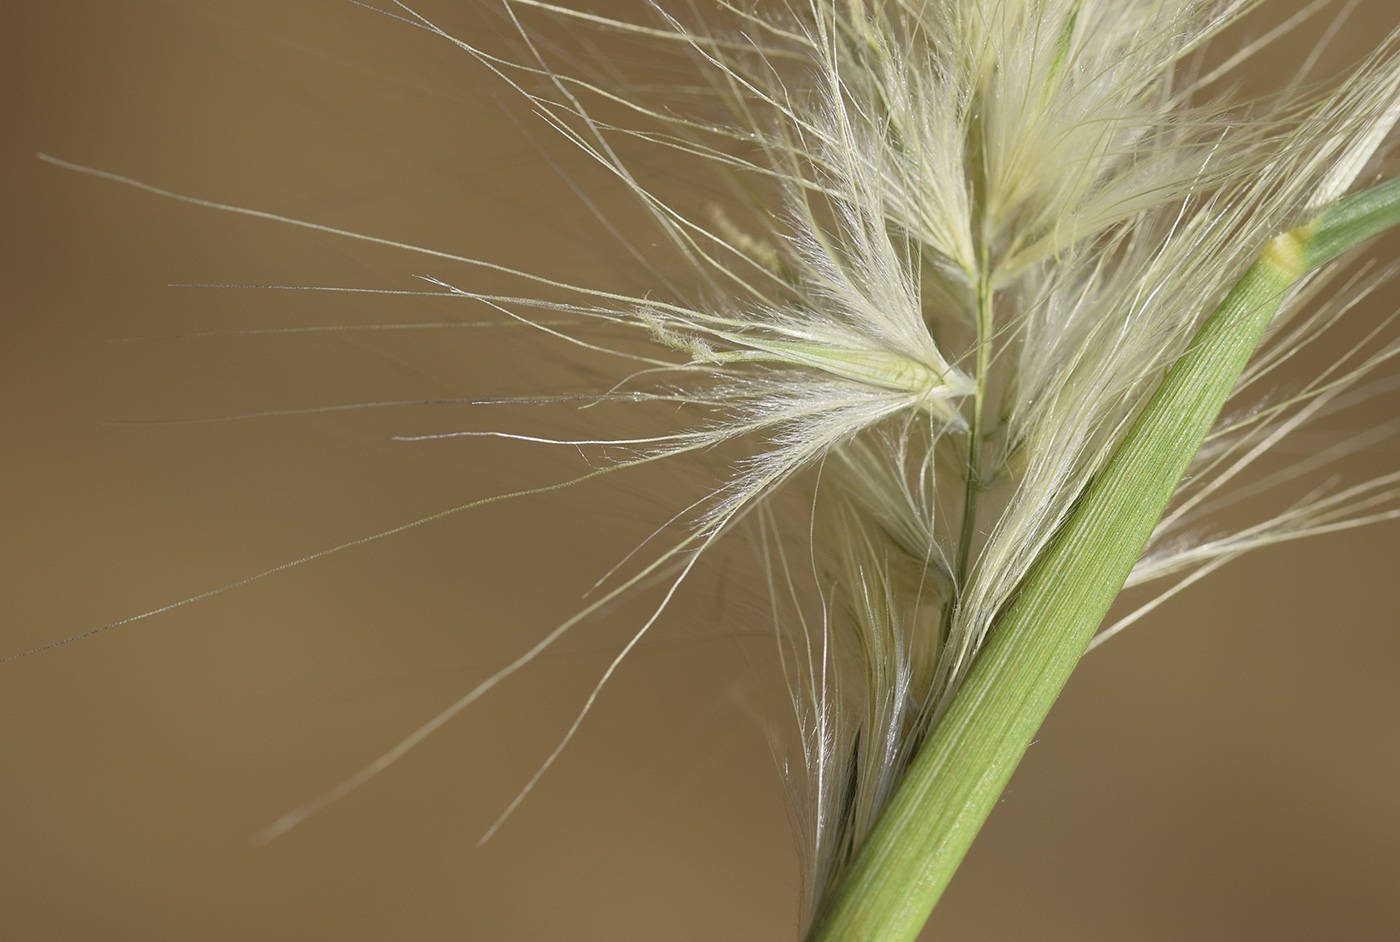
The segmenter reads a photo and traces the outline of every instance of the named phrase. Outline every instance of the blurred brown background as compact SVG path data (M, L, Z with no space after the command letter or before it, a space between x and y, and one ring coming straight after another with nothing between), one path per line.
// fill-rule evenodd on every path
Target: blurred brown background
M437 405L197 424L129 424L357 402L520 394L588 379L587 364L538 360L524 332L457 330L250 335L231 332L287 327L447 321L490 314L429 299L168 287L170 283L345 285L412 290L419 272L485 291L520 288L490 273L182 204L39 163L36 150L210 199L344 226L592 284L628 278L622 256L515 123L529 116L477 63L423 32L337 0L100 3L7 4L0 27L3 235L0 316L3 647L8 655L170 603L270 567L480 497L578 472L577 457L506 441L393 442L390 436L467 428L571 429L571 412ZM6 939L549 939L784 940L794 938L799 874L771 749L773 647L738 587L726 603L708 601L727 576L724 553L698 581L689 603L628 661L560 761L490 844L473 845L563 734L589 687L645 609L624 605L491 694L381 777L268 847L251 846L258 829L352 773L573 612L583 591L674 508L639 479L472 511L0 668L0 932ZM936 914L926 937L943 940L1400 938L1400 659L1396 525L1265 550L1231 565L1085 660ZM1373 42L1400 17L1383 1L1362 6L1333 52ZM422 8L465 36L498 28L472 4L436 2ZM1356 480L1400 465L1393 445L1347 467ZM1304 47L1284 44L1270 61L1286 70ZM625 215L613 186L598 198Z

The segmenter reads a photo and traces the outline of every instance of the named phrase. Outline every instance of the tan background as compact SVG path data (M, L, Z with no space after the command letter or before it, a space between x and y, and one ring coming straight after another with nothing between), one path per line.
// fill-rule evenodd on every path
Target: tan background
M645 288L505 113L524 109L461 54L405 26L342 2L92 2L6 5L3 15L0 301L1 654L27 649L192 595L284 561L515 485L555 480L578 459L507 442L392 443L391 434L471 427L573 428L571 413L440 406L197 425L110 425L347 402L518 393L585 383L584 367L535 362L522 334L461 331L158 338L271 327L441 320L483 313L424 300L167 287L168 282L408 286L419 272L494 291L516 285L456 266L191 207L38 163L38 150L197 195L361 229L596 284ZM773 655L740 586L723 606L708 601L727 555L698 580L688 618L670 619L625 667L564 757L491 844L473 844L560 737L589 687L643 609L627 605L496 691L388 773L268 848L251 847L254 832L352 772L573 611L581 593L672 507L641 480L473 512L0 668L0 932L6 939L560 939L790 940L799 876L768 736ZM937 912L927 937L970 940L1400 938L1400 662L1396 525L1263 551L1235 564L1086 660ZM1385 1L1366 5L1342 40L1370 42L1398 18ZM488 28L467 3L431 3L447 27L469 34ZM1395 468L1394 446L1350 466L1354 478Z

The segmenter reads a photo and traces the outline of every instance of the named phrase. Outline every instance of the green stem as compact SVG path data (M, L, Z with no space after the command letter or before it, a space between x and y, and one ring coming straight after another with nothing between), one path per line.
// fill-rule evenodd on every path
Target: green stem
M975 538L979 498L982 488L982 469L984 446L984 415L992 348L992 336L994 327L993 294L984 259L983 276L978 280L977 338L975 390L972 414L968 431L969 439L964 501L954 574L953 592L944 611L942 632L945 640L951 629L951 622L956 610L956 601L965 585L971 557L971 548Z
M1034 567L1013 602L999 618L947 713L929 736L840 884L832 888L807 942L908 942L919 932L1118 592L1286 293L1298 278L1366 239L1400 223L1400 180L1393 180L1344 199L1311 223L1275 238L1199 331Z

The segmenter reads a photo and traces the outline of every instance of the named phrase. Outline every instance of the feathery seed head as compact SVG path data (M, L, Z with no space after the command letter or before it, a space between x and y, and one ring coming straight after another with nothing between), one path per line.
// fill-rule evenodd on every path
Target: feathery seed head
M591 608L665 570L685 574L714 539L743 524L755 531L796 708L807 789L808 918L855 854L916 750L946 709L989 630L1203 320L1259 254L1293 275L1309 267L1291 230L1343 195L1372 165L1400 115L1400 39L1394 36L1340 85L1233 108L1210 93L1259 47L1248 47L1203 76L1202 46L1257 5L1257 0L814 0L765 8L717 4L722 22L688 24L656 5L657 26L639 26L534 0L504 0L527 54L514 63L451 36L400 4L407 18L453 42L526 97L535 111L636 197L670 248L664 265L627 244L661 295L630 296L521 276L583 297L574 305L459 293L511 312L532 307L643 331L665 349L653 356L624 352L641 367L603 398L657 398L687 406L689 426L654 438L571 443L627 448L623 466L738 444L746 453L719 474L688 535ZM1400 497L1388 483L1311 498L1272 523L1193 546L1177 537L1266 446L1307 421L1396 349L1382 348L1260 418L1227 423L1199 457L1195 481L1164 521L1130 582L1214 566L1251 546L1336 525L1344 516ZM694 69L669 95L654 80L627 82L620 60L590 79L557 74L519 15L524 11L689 52ZM695 214L641 180L619 153L622 140L657 146L703 169L731 197ZM1283 331L1243 383L1248 385L1331 322L1328 314ZM801 520L783 521L765 498L797 482L812 508ZM1294 292L1296 301L1325 282L1325 274ZM597 351L564 329L539 328Z
M786 430L759 447L751 467L823 464L824 515L816 532L826 628L803 639L790 663L818 673L797 685L812 805L808 837L813 905L867 832L913 749L947 705L991 625L1197 326L1260 251L1296 272L1290 237L1273 237L1348 190L1391 131L1400 99L1394 40L1335 91L1301 94L1234 112L1206 95L1232 65L1203 76L1187 59L1254 5L1246 0L959 0L836 4L814 0L784 23L737 11L744 33L697 32L670 21L712 79L716 100L736 124L720 127L713 149L737 175L776 182L783 209L757 207L753 217L780 221L771 238L796 307L770 305L695 358L722 367L781 362L788 387L754 408L788 416ZM924 401L857 408L827 398L833 377L866 386L865 396L924 393ZM723 225L702 236L746 253ZM698 117L676 132L688 142L705 138ZM852 639L836 658L825 657L829 637ZM907 413L921 407L933 422L920 426ZM1240 548L1238 542L1217 545L1209 560Z
M606 222L648 279L644 292L605 291L255 210L234 210L514 275L554 299L484 295L427 277L439 296L474 300L590 353L614 354L634 369L604 393L555 399L668 403L681 426L650 436L562 440L505 432L455 432L604 450L604 464L570 481L511 494L537 494L652 460L690 458L710 476L707 493L676 516L689 529L661 527L585 608L360 773L268 830L275 835L364 781L585 619L639 586L666 581L662 601L608 667L565 737L506 813L553 762L624 657L652 627L704 552L731 530L747 527L767 588L796 725L809 922L873 830L920 746L934 736L985 640L1030 593L1048 551L1082 535L1075 506L1122 465L1110 459L1203 322L1257 260L1289 294L1235 393L1251 393L1381 281L1318 267L1356 237L1320 246L1309 226L1347 228L1331 208L1383 158L1400 114L1400 29L1335 86L1300 89L1305 73L1274 99L1234 104L1218 89L1240 64L1326 3L1322 0L1207 71L1204 46L1263 0L816 0L710 4L715 21L687 23L654 1L655 26L626 23L541 0L500 0L521 47L514 61L452 36L396 0L400 18L450 41L526 99L533 111L636 199L662 238L664 259ZM1270 520L1202 538L1202 519L1233 502L1282 487L1400 428L1374 429L1241 487L1256 462L1286 436L1366 395L1359 381L1400 352L1378 328L1301 388L1225 417L1211 433L1126 584L1180 577L1175 586L1098 635L1096 645L1202 575L1253 547L1400 516L1400 473L1344 489L1312 489ZM629 79L626 57L569 76L553 68L596 31L685 53L692 68L670 88L650 75ZM630 164L624 144L654 148L703 174L703 210ZM608 345L582 331L618 327L644 343ZM569 29L546 43L524 18L560 19ZM773 497L785 487L806 505L789 520ZM730 459L720 467L704 456L721 448Z

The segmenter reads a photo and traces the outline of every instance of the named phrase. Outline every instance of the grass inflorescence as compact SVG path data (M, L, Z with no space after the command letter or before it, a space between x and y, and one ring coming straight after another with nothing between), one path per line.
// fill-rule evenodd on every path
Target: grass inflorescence
M771 4L653 5L640 23L534 0L502 0L503 44L455 35L404 3L381 11L454 45L638 202L646 231L617 233L651 281L647 291L610 290L267 212L192 200L515 277L518 294L475 291L470 276L433 274L421 291L490 307L499 318L626 364L611 387L557 400L671 406L675 425L657 434L576 437L455 429L411 439L493 436L588 452L597 465L572 481L518 492L532 494L653 462L690 463L711 482L577 613L356 776L269 828L271 838L367 780L579 624L644 586L662 585L662 598L611 661L561 741L502 816L510 813L565 747L620 664L661 617L684 581L718 540L744 533L763 581L796 719L790 775L805 874L803 927L812 939L905 939L916 933L1079 656L1182 588L1251 548L1400 516L1400 477L1309 490L1277 512L1224 533L1202 529L1224 506L1292 486L1373 440L1368 433L1261 477L1253 472L1285 437L1365 396L1367 380L1400 349L1382 329L1365 336L1293 393L1265 396L1272 375L1336 324L1381 278L1349 275L1336 258L1394 223L1400 195L1379 180L1400 109L1400 33L1335 82L1314 82L1306 62L1283 91L1241 100L1231 91L1241 69L1330 6L1315 2L1254 41L1229 32L1260 5L1252 0L819 0ZM1094 637L1119 589L1161 581L1169 587ZM640 171L637 154L659 154L676 169L662 176Z

